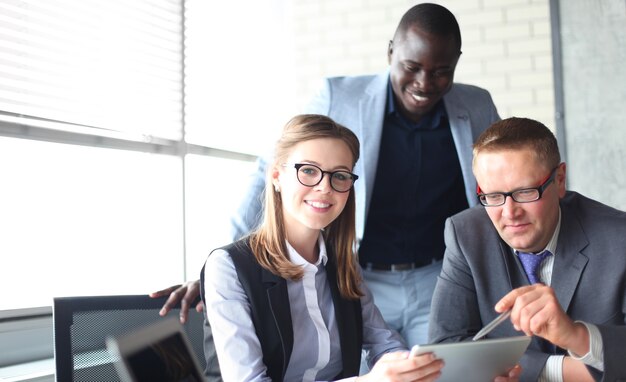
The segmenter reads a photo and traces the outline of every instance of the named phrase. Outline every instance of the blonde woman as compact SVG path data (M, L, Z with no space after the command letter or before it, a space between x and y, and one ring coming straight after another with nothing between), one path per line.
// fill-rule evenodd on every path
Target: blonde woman
M264 216L261 224L253 233L241 240L214 251L207 259L202 275L202 287L209 327L208 339L213 339L224 381L329 381L347 378L360 381L432 381L438 377L443 363L429 354L409 359L406 345L398 334L387 327L361 277L356 255L355 212L355 197L353 185L359 177L351 172L360 155L358 138L348 129L321 115L299 115L289 121L276 145L274 161L268 168L265 196ZM357 378L362 347L367 350L371 372ZM209 369L216 362L208 355Z

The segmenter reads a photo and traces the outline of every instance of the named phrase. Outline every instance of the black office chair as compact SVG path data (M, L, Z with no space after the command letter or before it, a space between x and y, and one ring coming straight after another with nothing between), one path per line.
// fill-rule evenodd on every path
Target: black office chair
M57 382L115 382L120 381L112 360L106 348L105 340L109 336L116 336L162 319L158 313L167 298L151 298L147 295L121 295L114 296L64 297L54 298L53 309L54 337L54 351ZM205 369L206 363L203 351L203 315L192 309L189 313L188 321L184 326L201 368ZM179 306L169 313L167 317L178 317Z

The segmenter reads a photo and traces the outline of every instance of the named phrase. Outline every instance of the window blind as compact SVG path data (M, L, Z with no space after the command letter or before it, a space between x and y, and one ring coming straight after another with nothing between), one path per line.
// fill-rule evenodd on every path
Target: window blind
M56 129L81 129L90 134L116 132L139 137L149 136L174 140L181 140L183 128L183 3L177 0L52 0L1 0L0 5L0 118L14 123L17 116L26 124L44 121L68 123L54 125Z

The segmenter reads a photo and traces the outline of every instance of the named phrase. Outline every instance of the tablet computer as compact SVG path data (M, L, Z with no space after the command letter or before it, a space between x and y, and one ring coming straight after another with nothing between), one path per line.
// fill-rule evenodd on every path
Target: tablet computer
M206 380L196 358L184 329L177 319L171 317L170 319L160 320L155 323L117 337L108 337L106 341L107 348L113 357L116 369L123 382L205 382Z
M410 353L416 355L432 352L438 358L444 360L445 364L442 370L442 374L438 381L445 382L459 381L478 382L484 382L493 381L496 376L505 375L508 370L517 364L531 341L531 337L527 336L511 337L464 342L421 345L415 345Z

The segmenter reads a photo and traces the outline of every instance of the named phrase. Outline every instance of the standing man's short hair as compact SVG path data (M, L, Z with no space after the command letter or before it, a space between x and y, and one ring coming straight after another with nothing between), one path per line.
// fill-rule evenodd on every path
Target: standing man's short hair
M407 11L402 17L394 35L394 40L402 39L406 31L410 28L414 26L425 32L439 36L452 36L457 44L460 53L462 42L460 30L458 23L454 15L446 8L440 5L429 3L423 3L414 6Z

